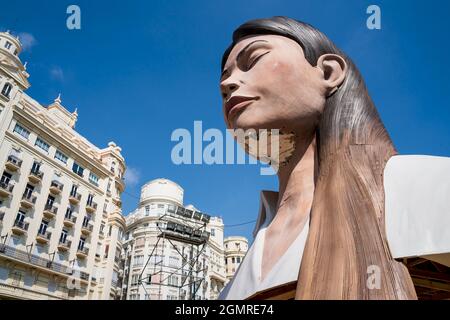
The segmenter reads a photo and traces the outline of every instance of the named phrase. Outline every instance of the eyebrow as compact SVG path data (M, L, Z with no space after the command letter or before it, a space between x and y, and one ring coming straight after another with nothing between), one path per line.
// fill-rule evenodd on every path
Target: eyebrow
M255 43L259 42L263 42L268 43L268 41L267 40L259 39L260 40L255 40L249 43L242 49L240 51L237 55L236 58L236 60L239 60L241 57L249 47ZM224 69L221 75L221 79L224 75L228 70L229 69Z

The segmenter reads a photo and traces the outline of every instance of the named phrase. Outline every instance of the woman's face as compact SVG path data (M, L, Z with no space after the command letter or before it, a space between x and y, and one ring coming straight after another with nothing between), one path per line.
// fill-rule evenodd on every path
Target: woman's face
M226 62L220 83L220 87L223 99L223 111L227 127L233 129L275 129L295 131L309 131L314 130L325 103L326 89L323 83L323 72L318 68L311 66L305 58L303 50L299 44L286 37L275 35L258 35L244 38L233 47Z

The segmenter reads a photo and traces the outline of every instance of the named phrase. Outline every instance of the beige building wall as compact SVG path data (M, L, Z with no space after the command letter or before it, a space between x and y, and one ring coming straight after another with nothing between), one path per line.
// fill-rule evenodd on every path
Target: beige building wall
M225 238L224 242L225 252L225 257L226 277L229 282L233 277L240 264L243 260L248 250L248 241L245 237L237 236L232 236Z
M31 299L113 299L119 297L121 288L120 258L122 233L125 227L125 221L121 213L121 193L125 187L123 179L125 164L120 148L111 142L106 148L100 149L78 134L74 129L78 116L77 111L70 112L63 106L60 96L46 108L25 93L29 86L28 74L19 57L21 49L19 39L8 33L0 33L0 238L0 298Z

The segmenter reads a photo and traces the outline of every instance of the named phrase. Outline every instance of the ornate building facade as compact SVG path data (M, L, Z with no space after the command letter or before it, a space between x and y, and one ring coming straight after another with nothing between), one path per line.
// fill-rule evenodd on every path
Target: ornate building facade
M234 275L240 264L244 258L248 250L248 242L247 238L240 236L232 236L225 238L224 242L225 254L225 258L226 276L228 281L232 279Z
M45 107L24 92L30 87L26 67L20 60L21 45L19 39L8 32L1 32L0 37L0 241L0 298L39 299L114 299L119 297L121 288L120 269L121 237L126 224L121 212L121 194L125 187L123 177L126 166L119 147L112 142L101 150L74 130L78 116L77 111L69 112L63 105L59 96L51 105Z

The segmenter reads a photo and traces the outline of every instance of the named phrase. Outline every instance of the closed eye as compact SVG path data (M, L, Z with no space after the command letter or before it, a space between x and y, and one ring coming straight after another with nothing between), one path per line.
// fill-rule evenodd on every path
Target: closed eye
M255 58L253 59L249 59L249 64L248 62L247 70L250 70L262 57L270 52L271 51L266 51Z

